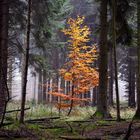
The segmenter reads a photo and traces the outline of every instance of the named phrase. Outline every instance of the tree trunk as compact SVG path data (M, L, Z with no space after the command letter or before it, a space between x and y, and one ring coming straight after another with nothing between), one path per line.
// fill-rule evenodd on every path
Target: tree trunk
M8 67L7 78L8 82L7 80L9 90L9 94L11 95L9 95L11 99L12 95L12 87L13 73L13 59L15 59L11 56L7 56L9 57L8 60ZM8 53L10 51L9 49Z
M129 68L129 73L128 78L129 76L129 82L128 80L129 85L128 90L129 88L128 95L129 93L128 98L128 106L133 108L134 106L135 108L135 63L131 56L133 55L131 53L134 51L133 48L129 48L129 64L128 62Z
M47 90L46 83L47 85L47 74L45 70L43 72L43 104L46 104L47 102L47 98L46 94Z
M117 121L120 121L121 120L120 113L120 107L119 92L118 81L118 77L117 62L116 47L116 0L113 0L112 9L112 18L113 24L112 22L113 26L113 38L112 36L113 40L113 45L114 59L114 65L115 79L115 84L116 98L117 112Z
M37 98L38 102L37 101L38 104L42 103L43 99L43 84L42 86L43 82L43 75L42 77L43 73L42 70L39 70L39 76L38 89L38 100Z
M140 120L140 1L138 0L137 1L137 22L138 26L137 27L137 46L138 48L137 49L138 63L137 62L138 67L137 82L137 109L135 114L135 118L139 118Z
M100 38L99 45L100 49L99 64L99 92L97 96L97 110L95 114L94 115L98 117L98 116L104 118L110 117L107 104L107 90L108 76L107 72L108 64L108 57L107 40L107 4L108 0L101 0L100 17Z
M98 93L97 92L98 88L96 87L94 88L93 89L93 96L92 99L93 97L92 102L93 107L97 105L97 95Z
M112 106L113 106L113 87L114 79L113 66L113 50L112 46L110 46L109 59L110 63L109 61L109 105Z
M8 21L9 9L8 0L1 0L0 3L0 118L1 120L2 112L3 112L5 108L5 104L8 97L7 96L7 61L8 45Z
M71 100L70 103L70 108L68 113L68 117L69 116L73 108L73 106L74 100ZM73 98L75 93L74 92L74 85L72 81L72 93L71 98Z
M49 92L52 92L53 90L53 85L52 87L53 80L54 79L50 78L49 87ZM53 101L53 97L52 94L49 94L49 101L51 105Z
M27 32L26 37L27 35L26 42L27 44L26 45L25 60L24 71L22 79L23 78L22 88L22 92L21 105L20 119L20 123L24 123L24 111L26 99L26 92L27 82L28 68L29 56L29 52L30 38L30 23L31 9L31 0L28 0L28 12L27 27Z

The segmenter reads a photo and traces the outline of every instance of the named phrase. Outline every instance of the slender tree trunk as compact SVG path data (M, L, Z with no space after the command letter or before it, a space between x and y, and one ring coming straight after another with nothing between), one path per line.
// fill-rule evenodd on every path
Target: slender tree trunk
M34 88L33 93L34 91L33 96L33 102L35 105L36 101L36 91L37 87L36 89L37 85L37 76L35 72L34 79Z
M53 79L51 77L50 80L49 85L50 83L49 88L49 92L52 92L53 91L52 82L53 84ZM49 94L49 101L51 105L53 101L53 97L52 94Z
M43 73L42 70L39 70L39 76L38 89L38 104L42 103L43 99L43 84L42 86L43 82L43 78L42 80L43 76L42 77Z
M72 110L74 101L72 100L71 99L70 108L68 113L68 117L69 116ZM72 93L71 98L75 97L74 96L74 85L72 81Z
M130 102L130 104L131 102L130 107L135 108L136 107L135 96L135 85L136 87L135 80L135 73L133 73L134 72L136 72L131 69L133 72L132 71L131 80L131 85L132 89L131 87L132 92Z
M67 81L64 81L64 93L67 94Z
M47 94L46 96L47 90L47 86L46 88L47 80L47 72L45 68L43 71L43 104L46 104L47 102ZM43 54L44 58L47 58L46 51L46 49L43 49Z
M58 93L61 93L61 89L62 81L61 77L58 77ZM57 102L61 104L61 97L58 97L58 98ZM61 114L61 107L59 107L59 117Z
M48 99L49 93L48 95L49 91L49 86L48 82L49 80L47 78L46 85L46 101L48 104L49 101L49 97Z
M31 0L28 0L28 12L27 27L27 36L26 34L27 38L26 42L27 44L26 43L27 47L26 45L25 59L25 63L23 77L22 93L21 106L20 119L20 123L24 123L24 113L25 113L24 111L26 99L26 92L27 82L28 68L29 56L29 52L30 38L30 23L31 9Z
M7 83L8 82L9 93L10 95L8 96L12 97L12 85L13 77L12 79L13 75L13 58L11 55L8 59L8 75L7 73L8 77L7 79L8 79ZM10 51L10 50L9 49L9 51Z
M113 106L113 87L114 79L113 66L113 48L114 47L110 46L109 59L109 105L112 106Z
M130 48L129 51L129 65L128 63L129 67L129 77L128 75L129 79L129 82L128 80L129 85L128 90L129 88L128 95L129 93L128 98L128 106L133 108L134 106L135 108L135 63L132 59L131 57L132 55L131 54L133 50Z
M93 97L92 102L93 107L97 105L97 87L93 88L93 96L92 99Z
M128 68L129 66L128 70L129 68L128 81L128 105L130 108L131 104L131 93L132 95L131 91L132 93L131 88L132 90L131 84L132 86L131 81L132 83L131 78L131 74L132 76L131 71L131 66L132 66L131 62L131 58L129 58L128 66L129 64Z
M4 115L2 116L4 110L5 110L5 106L8 98L7 95L7 64L8 42L8 21L9 9L9 5L8 0L1 0L0 3L0 118L1 120L1 116L3 121Z
M138 47L137 45L138 48L137 49L138 63L137 62L138 67L137 82L137 109L135 114L135 118L136 118L140 119L140 1L138 0L137 1L137 22L138 26L137 27L137 43Z
M46 97L47 99L46 93L47 89L46 85L47 83L47 74L45 70L43 72L43 104L46 104L47 100Z
M101 0L100 17L100 38L99 45L100 49L99 64L99 92L97 96L97 110L94 115L95 116L105 118L110 117L107 104L107 90L108 76L107 72L108 66L108 57L107 40L107 30L108 32L107 23L107 8L108 0Z
M112 9L112 13L113 27L113 38L112 36L113 40L113 45L114 59L114 65L115 79L115 84L116 98L117 112L117 121L120 121L121 120L120 113L120 107L119 92L118 81L118 77L117 62L116 47L116 0L113 0Z

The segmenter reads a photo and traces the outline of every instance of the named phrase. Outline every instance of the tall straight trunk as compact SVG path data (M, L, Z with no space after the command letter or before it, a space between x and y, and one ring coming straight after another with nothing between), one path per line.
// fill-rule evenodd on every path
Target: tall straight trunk
M39 80L38 85L38 96L37 99L38 97L37 101L38 99L38 104L42 103L43 99L43 75L42 77L43 73L42 70L39 70L39 77L38 82Z
M113 38L112 36L113 40L113 45L114 59L114 65L115 79L115 86L116 98L117 112L117 121L120 121L121 120L120 113L120 107L119 92L118 81L118 77L117 62L116 47L116 0L113 0L112 9L112 19L113 23L112 21L113 27Z
M97 87L93 88L93 96L92 99L93 97L92 102L93 107L97 105Z
M129 84L128 87L129 85L128 90L129 88L128 95L128 106L133 108L134 106L135 108L135 63L131 57L132 49L129 49L129 65L128 63L129 67L129 71L128 80L129 80L128 83Z
M137 27L137 48L138 46L137 50L138 62L137 64L138 66L137 81L137 109L135 115L135 117L140 119L140 1L138 0L137 1L137 22L138 26Z
M46 88L47 80L47 74L45 70L43 72L43 104L46 104L47 100L46 91L47 93L47 86Z
M130 104L131 94L131 66L132 66L131 62L131 58L129 58L128 62L129 60L128 65L128 72L129 70L128 75L128 88L127 86L128 92L128 105L130 108Z
M93 107L97 105L97 96L99 88L98 86L97 86L93 88L93 92L92 101L92 105ZM99 63L98 60L96 62L95 60L94 67L98 68L99 67L98 64Z
M47 80L47 72L45 68L43 71L43 104L46 104L47 102L47 93L46 95L47 91L47 86L46 88ZM46 49L43 49L43 54L44 58L47 58L46 51Z
M51 77L50 80L49 85L50 83L49 87L49 89L50 87L49 92L51 92L53 91L52 82L53 84L53 79ZM49 101L52 105L53 98L52 94L49 94Z
M113 106L113 87L114 79L113 66L113 48L114 47L110 46L109 59L110 63L109 61L109 78L110 76L109 81L109 105L112 106Z
M46 103L48 103L49 102L48 97L49 88L48 79L46 81Z
M12 79L13 75L13 59L12 61L13 57L10 56L8 59L8 70L7 74L8 78L6 79L8 79L7 83L8 81L9 94L11 95L9 95L11 99L12 95L12 83L13 77Z
M64 81L64 93L67 94L67 81Z
M58 77L58 93L61 93L61 77ZM58 98L57 102L61 104L61 97L58 97ZM61 113L61 106L59 109L59 117Z
M37 84L37 76L35 72L34 79L34 88L33 93L34 91L33 96L33 103L36 103L36 96Z
M4 116L4 115L2 116L4 109L5 111L6 107L5 109L6 106L6 103L8 98L7 89L7 61L8 45L8 21L9 9L9 5L8 0L1 0L0 3L0 118L1 120L1 116L2 118L1 124L3 122Z
M69 116L73 108L74 100L71 100L70 103L70 108L68 112L68 116ZM73 83L75 82L72 82L72 90L71 88L72 92L71 98L73 98L75 93L74 92L74 84Z
M108 32L107 23L107 4L108 0L101 0L100 15L100 37L99 46L100 50L99 61L99 91L97 99L97 110L95 114L97 116L99 116L105 118L109 117L109 115L107 103L107 90L108 76L107 72L108 64L108 57L107 40L107 30Z
M25 113L24 111L26 99L26 94L27 80L28 70L29 56L29 52L30 38L30 21L31 17L30 19L31 13L31 0L28 0L28 13L27 26L26 43L27 43L26 45L25 60L24 71L22 79L23 78L22 88L22 92L21 105L20 119L20 123L24 123L24 113Z

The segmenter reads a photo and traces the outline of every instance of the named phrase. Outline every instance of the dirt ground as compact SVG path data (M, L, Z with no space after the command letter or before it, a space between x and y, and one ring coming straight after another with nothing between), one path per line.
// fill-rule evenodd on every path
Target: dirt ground
M116 123L111 125L105 126L100 126L93 130L89 131L86 132L85 135L87 137L100 139L111 140L120 140L124 138L128 130L128 129L130 122L118 122ZM134 122L131 129L129 140L140 140L140 121L136 121L138 122Z
M55 127L49 131L49 129L42 129L36 128L35 130L31 128L28 128L24 126L19 126L21 127L17 130L4 129L0 129L0 140L16 139L29 140L62 140L62 138L60 138L62 135L67 136L69 136L73 138L75 137L80 140L82 137L88 140L88 139L99 140L123 140L127 132L130 121L115 122L115 121L110 123L111 122L104 122L96 123L96 127L91 126L91 124L90 122L86 124L82 123L82 124L79 123L78 125L74 123L70 124L70 125L74 131L75 132L70 131L70 127L66 124L64 123L60 124L62 128L60 128L56 129ZM133 125L132 126L129 138L129 140L140 140L140 121L134 121Z

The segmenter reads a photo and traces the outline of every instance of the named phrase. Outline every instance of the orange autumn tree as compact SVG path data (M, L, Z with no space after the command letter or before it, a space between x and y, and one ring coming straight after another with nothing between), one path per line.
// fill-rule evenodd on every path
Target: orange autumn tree
M79 102L77 101L87 101L88 99L79 98L81 97L80 94L85 94L92 88L96 86L98 86L99 76L97 70L93 66L94 61L97 59L96 48L96 46L94 45L89 46L86 44L90 41L89 37L90 33L90 28L85 25L84 24L84 17L77 16L77 18L75 19L70 18L67 23L68 23L69 27L63 30L64 34L68 36L69 38L68 42L69 44L69 50L68 61L60 71L60 75L65 79L63 80L70 81L71 83L71 91L66 95L62 93L58 92L51 92L52 95L60 97L66 101L67 99L69 102L62 103L58 103L58 106L65 107L70 107L70 109L68 115L69 115L71 111L73 106Z

